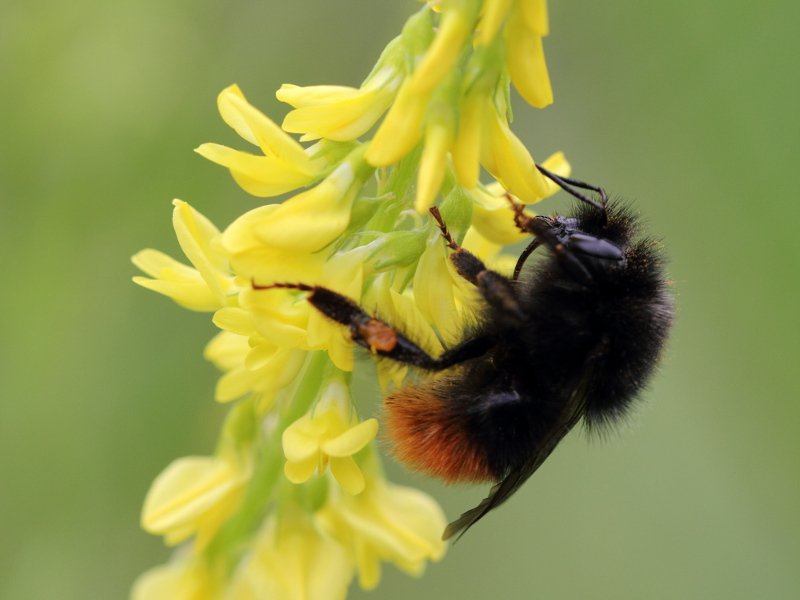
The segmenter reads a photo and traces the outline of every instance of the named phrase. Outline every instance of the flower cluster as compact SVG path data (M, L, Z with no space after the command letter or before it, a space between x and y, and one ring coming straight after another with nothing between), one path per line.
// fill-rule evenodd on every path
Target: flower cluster
M242 215L222 231L184 201L174 200L173 223L180 246L191 267L155 250L142 250L132 260L146 275L133 280L191 310L209 312L220 331L205 347L205 357L223 371L215 390L216 401L232 405L214 455L179 458L158 475L145 500L142 527L178 548L169 564L145 572L134 585L133 599L344 598L354 574L367 590L379 584L381 561L416 575L444 554L444 515L434 501L420 492L387 482L374 444L378 420L359 416L351 400L350 376L354 368L353 345L347 329L327 319L309 305L302 290L262 288L281 281L326 286L381 314L433 355L457 341L474 303L474 290L455 273L428 209L436 202L456 240L499 271L509 269L501 247L520 240L508 198L530 205L557 191L539 172L533 158L510 128L510 85L531 105L542 108L553 100L541 43L548 30L545 0L443 0L429 3L409 19L360 87L282 85L276 97L292 107L280 126L252 105L235 84L217 97L221 118L252 147L248 152L209 142L196 149L200 155L227 168L238 185L257 198L291 194L281 202L261 205ZM377 370L382 387L402 384L407 369L381 361ZM559 152L542 162L551 171L568 176L569 164ZM494 180L481 182L482 167Z

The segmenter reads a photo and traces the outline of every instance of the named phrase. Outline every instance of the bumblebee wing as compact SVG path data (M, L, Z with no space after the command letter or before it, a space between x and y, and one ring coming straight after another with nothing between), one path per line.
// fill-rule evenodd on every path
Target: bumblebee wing
M457 535L458 539L473 525L491 510L501 504L517 490L534 472L521 468L511 472L499 483L493 486L489 495L477 506L463 513L459 518L448 525L445 530L442 539L447 540Z
M488 496L477 506L467 511L446 527L442 539L447 540L455 536L459 539L467 530L490 511L505 502L537 470L564 437L582 417L585 411L586 397L592 376L591 372L586 372L567 400L559 418L547 435L543 436L540 443L529 460L511 471L498 483L492 487Z

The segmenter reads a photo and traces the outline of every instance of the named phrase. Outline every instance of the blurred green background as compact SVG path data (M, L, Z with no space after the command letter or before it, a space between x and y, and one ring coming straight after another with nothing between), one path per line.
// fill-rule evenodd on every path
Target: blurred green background
M538 158L564 148L577 176L634 199L669 249L679 312L669 352L644 406L625 430L605 443L574 433L513 500L479 524L419 581L386 567L383 585L371 595L355 590L351 598L731 598L800 598L800 416L798 326L800 279L799 205L794 190L800 151L799 4L785 1L550 2L551 35L545 46L556 96L556 105L540 112L517 104L515 128ZM252 102L279 120L286 110L272 95L281 82L357 84L418 3L411 0L297 0L293 2L228 0L26 2L6 0L0 6L0 265L4 284L0 317L0 597L9 599L124 598L135 576L169 556L161 541L139 530L139 510L150 481L172 458L211 452L225 409L211 401L216 372L200 355L214 329L206 315L190 313L132 284L129 255L148 245L179 255L170 223L172 197L188 200L222 227L253 204L224 171L191 152L201 142L240 143L216 114L215 94L237 81ZM446 488L393 468L392 478L425 487L455 516L483 496L484 488ZM566 205L562 197L549 203L547 211Z

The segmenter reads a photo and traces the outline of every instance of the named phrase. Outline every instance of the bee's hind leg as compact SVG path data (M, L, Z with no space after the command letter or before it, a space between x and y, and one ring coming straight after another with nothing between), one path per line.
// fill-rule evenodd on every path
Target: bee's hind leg
M353 341L368 349L373 353L399 362L411 364L424 369L438 371L482 355L497 343L489 336L472 338L459 345L452 348L437 358L431 356L404 335L381 320L370 315L349 298L325 287L296 283L279 283L263 286L253 283L253 290L292 289L310 293L307 300L316 309L332 320L349 327Z

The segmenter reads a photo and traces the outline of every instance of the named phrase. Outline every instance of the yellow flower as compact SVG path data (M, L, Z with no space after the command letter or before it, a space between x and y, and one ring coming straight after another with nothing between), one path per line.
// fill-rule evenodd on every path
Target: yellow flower
M442 184L447 167L447 156L453 144L455 133L455 116L444 107L438 111L439 118L429 120L425 137L425 142L419 168L415 208L420 213L425 213L433 204Z
M523 98L534 107L543 108L553 102L553 94L543 51L542 38L548 32L546 4L544 0L518 1L507 23L506 34L508 49L506 56L507 67L513 83Z
M530 234L522 233L515 224L512 206L508 198L508 193L498 181L486 186L480 186L470 192L473 201L472 226L483 236L488 240L500 245L506 245L515 243L530 237ZM542 164L545 168L559 175L566 177L570 176L571 168L562 152L558 152L547 158ZM548 197L556 193L560 188L550 180L546 179L544 198ZM519 199L512 195L513 202L519 202Z
M514 0L483 0L481 8L479 24L475 41L476 46L485 46L491 43L494 39L511 9Z
M418 92L413 89L410 80L406 80L402 85L389 111L376 132L365 154L365 158L369 164L378 167L388 166L397 162L411 150L419 141L422 135L422 126L430 97L433 90Z
M238 326L233 324L227 326L217 317L239 315L239 326L244 318L251 318L256 331L263 340L285 349L325 350L339 369L350 372L353 368L353 345L347 329L323 315L309 304L304 293L280 289L262 290L249 288L243 291L240 298L241 307L249 314L221 311L215 319L224 328ZM271 263L264 265L253 279L260 286L281 282L297 282L297 272L303 273L303 283L318 285L332 289L358 302L362 291L364 253L360 250L347 253L336 253L326 263L322 254L303 255L296 252L293 256L286 255L286 262L302 267L300 271L284 274L286 265L277 263L277 270L270 267Z
M434 39L421 62L411 77L411 87L412 93L419 94L427 93L437 86L447 74L451 72L460 53L474 25L477 14L478 4L477 0L451 0L448 5L448 10L443 15Z
M360 422L351 409L348 390L343 383L335 380L329 383L315 409L289 426L283 433L283 449L287 460L284 469L286 477L293 483L299 484L309 480L316 470L321 475L329 463L334 477L348 494L358 494L364 489L364 477L353 457L375 438L378 427L377 420L373 418Z
M275 515L269 516L236 572L224 597L228 600L344 600L353 574L352 562L343 547L321 531L298 509L290 508L277 519Z
M536 168L531 154L511 130L505 118L493 111L486 115L485 128L485 138L482 149L481 162L492 175L509 191L526 204L538 202L547 195L547 180Z
M306 355L304 351L281 347L271 343L255 333L251 319L251 333L247 335L240 335L231 331L223 331L213 338L206 347L203 356L225 373L218 381L215 392L215 399L220 402L229 402L252 392L256 393L260 400L260 411L264 411L270 407L277 391L290 384L302 368ZM214 323L227 330L241 316L251 316L241 309L232 308L219 311L215 314Z
M147 495L142 514L142 527L150 533L165 536L165 542L169 545L175 545L196 534L196 546L201 549L209 542L221 525L237 508L245 485L250 475L250 468L232 458L192 456L179 459L170 464L155 480Z
M445 344L450 346L461 341L464 334L464 322L471 316L470 307L475 305L477 297L474 287L458 274L449 258L449 252L437 229L428 240L427 245L420 259L414 276L413 289L415 302L422 315L435 327Z
M134 255L131 262L154 279L139 276L132 278L135 283L169 297L181 306L198 311L212 311L234 302L238 289L229 270L227 257L215 246L220 232L211 222L185 202L175 199L173 203L173 224L181 248L194 267L189 267L156 250L146 249Z
M352 204L372 170L363 163L363 148L358 148L318 185L289 199L278 205L263 206L248 212L232 224L222 236L221 244L231 255L236 269L236 261L242 254L267 248L272 251L279 251L312 253L319 250L341 235L349 223Z
M485 91L476 85L463 96L460 102L460 114L459 125L452 151L453 167L456 176L460 184L467 189L474 189L478 183L480 168L481 145L483 137L485 111L493 110Z
M379 70L359 88L323 85L302 87L285 84L275 93L278 99L295 107L284 119L282 126L285 131L304 134L302 140L312 140L324 138L336 141L348 141L356 139L370 129L390 105L402 80L401 76L394 68L386 67Z
M134 585L130 596L131 600L217 600L220 586L219 579L215 571L199 560L194 560L192 556L184 552L174 557L168 564L158 566L147 571L138 577Z
M380 561L389 561L405 572L417 576L422 575L427 560L439 561L444 555L447 546L440 538L447 522L440 508L432 498L417 490L388 483L378 474L374 464L367 469L368 479L364 491L358 495L341 494L332 489L329 501L317 515L328 531L348 548L355 560L358 568L360 585L365 589L373 589L380 582Z
M232 149L218 144L206 143L195 149L200 154L211 161L228 168L236 182L249 193L261 197L275 196L310 184L321 177L328 165L325 159L315 155L319 147L313 147L307 150L287 134L274 122L247 102L238 86L232 85L221 92L218 98L218 107L223 120L243 138L261 149L264 155L257 155Z

